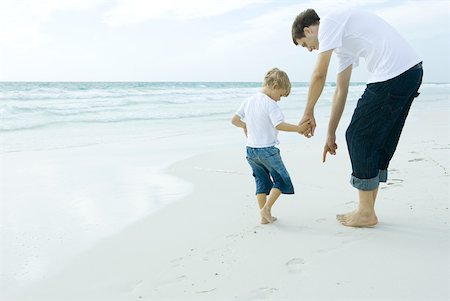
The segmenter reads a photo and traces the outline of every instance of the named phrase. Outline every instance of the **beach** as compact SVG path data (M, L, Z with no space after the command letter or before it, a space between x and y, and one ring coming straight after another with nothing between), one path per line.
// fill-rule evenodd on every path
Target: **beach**
M450 139L448 85L434 95L435 86L427 86L412 108L396 153L390 165L388 183L380 186L376 207L380 224L372 228L348 228L337 223L335 215L353 210L357 204L357 193L349 183L351 168L344 136L354 103L350 102L338 131L338 154L321 163L329 106L317 111L319 127L311 140L293 133L281 133L279 149L295 186L295 195L282 195L272 210L278 221L267 225L260 224L251 171L245 159L243 134L229 123L229 118L241 100L237 97L229 104L221 104L215 114L196 116L185 126L176 115L173 128L134 119L128 123L81 124L42 129L38 132L7 130L2 137L6 147L0 157L1 171L1 300L408 300L448 300L450 296L450 247L449 206ZM287 120L293 122L302 115L301 106L285 107ZM77 139L78 125L101 138ZM30 139L53 136L58 140L49 139L44 148ZM301 87L292 96L304 96L307 88ZM259 88L253 86L238 96L250 94ZM74 134L72 139L63 139L69 128ZM356 86L353 94L357 95L365 86ZM148 127L160 128L161 137ZM324 95L330 95L333 90L330 86ZM145 133L136 131L140 126L146 129Z

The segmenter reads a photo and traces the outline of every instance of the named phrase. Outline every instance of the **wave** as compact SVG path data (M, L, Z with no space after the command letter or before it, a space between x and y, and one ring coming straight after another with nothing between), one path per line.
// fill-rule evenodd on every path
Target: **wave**
M24 130L30 130L50 127L58 125L58 126L66 124L108 124L128 122L133 122L171 120L175 120L193 118L204 118L220 116L230 116L233 112L229 110L222 110L224 111L204 112L187 112L181 113L169 112L151 113L138 115L135 112L131 114L104 114L103 110L100 114L89 114L79 115L75 118L65 118L49 120L45 119L14 119L4 120L0 125L0 132L8 132Z
M61 125L69 123L115 123L135 121L170 120L192 118L204 118L209 116L222 118L227 114L232 114L242 101L247 97L260 90L260 83L252 83L247 83L0 83L0 131L14 131ZM285 110L303 110L306 101L308 90L308 83L293 83L292 93L288 100L281 103ZM446 83L426 83L422 86L424 94L435 100L448 97L450 84ZM317 107L329 107L334 91L334 83L327 83ZM353 88L349 92L348 103L356 101L364 89L365 83L352 83Z
M235 94L247 89L253 91L261 88L261 83L255 82L191 82L131 83L110 83L106 82L78 83L26 83L16 83L0 82L0 100L19 100L28 101L51 100L62 100L69 99L73 100L84 99L114 99L128 97L155 97L167 95L184 96L195 94L211 95L230 94ZM293 88L307 88L309 84L305 82L295 82L291 84ZM328 82L325 87L334 87L336 83ZM355 86L364 85L364 83L359 83L355 82L350 85Z

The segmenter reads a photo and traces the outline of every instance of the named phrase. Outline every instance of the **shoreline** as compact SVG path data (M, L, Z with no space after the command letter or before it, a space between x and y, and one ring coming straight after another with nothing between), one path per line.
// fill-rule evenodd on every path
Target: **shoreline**
M1 240L1 256L0 291L7 292L16 288L20 290L26 285L60 269L73 257L89 249L100 241L122 231L135 222L150 216L168 204L178 201L191 192L191 185L179 178L167 174L163 171L172 163L167 152L151 159L136 147L129 149L117 143L46 150L0 153L0 163L3 169L8 171L8 177L2 176L0 190L2 199L1 210L2 224L0 228ZM132 145L138 146L143 144L138 141Z

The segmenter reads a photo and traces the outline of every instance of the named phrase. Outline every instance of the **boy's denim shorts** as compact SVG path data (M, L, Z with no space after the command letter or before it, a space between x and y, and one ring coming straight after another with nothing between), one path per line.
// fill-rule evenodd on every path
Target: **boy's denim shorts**
M359 100L346 133L346 139L353 170L350 183L357 189L366 191L376 189L380 182L387 182L387 169L395 151L407 116L414 98L419 95L418 90L421 84L423 75L422 64L420 63L395 78L382 82L368 84L363 94Z
M252 169L256 184L256 194L269 194L272 188L277 188L284 194L294 194L294 189L289 175L281 158L279 149L274 146L261 148L255 148L247 147L247 160Z

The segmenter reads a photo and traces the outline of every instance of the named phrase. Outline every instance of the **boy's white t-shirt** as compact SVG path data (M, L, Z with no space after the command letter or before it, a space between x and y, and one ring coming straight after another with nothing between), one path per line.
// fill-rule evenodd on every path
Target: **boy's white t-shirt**
M358 66L360 57L365 58L367 67L372 74L367 83L382 82L393 78L406 71L421 61L410 45L395 29L382 19L374 14L357 8L337 10L320 20L318 37L319 43L319 53L333 49L338 58L338 64L337 73L341 72L352 64L354 68Z
M263 93L259 93L250 97L243 102L236 113L241 119L245 120L247 129L247 146L255 148L260 148L273 146L279 143L278 138L278 131L275 127L284 121L284 116L276 101L275 101Z

